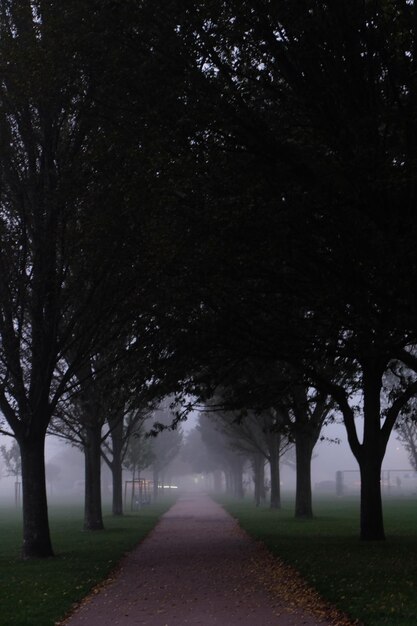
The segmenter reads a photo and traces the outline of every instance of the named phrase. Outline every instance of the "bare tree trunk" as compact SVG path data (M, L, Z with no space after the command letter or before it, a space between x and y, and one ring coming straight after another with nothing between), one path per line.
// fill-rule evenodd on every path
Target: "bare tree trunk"
M85 426L86 437L86 441L84 449L85 465L85 495L84 518L84 530L102 530L104 527L102 515L101 484L101 424L89 424Z
M312 496L311 477L311 463L313 446L309 436L308 430L302 427L295 430L296 466L296 490L295 517L300 518L309 519L313 518Z
M363 366L364 417L364 436L358 460L360 468L361 482L360 533L361 540L385 540L381 488L381 469L385 448L382 444L381 425L381 412L380 399L382 374L372 362Z
M113 458L112 468L111 466L112 474L112 514L115 516L123 516L123 493L122 480L123 474L122 469L121 462L117 463Z
M271 479L270 507L270 508L275 509L281 509L281 500L280 477L280 471L279 456L271 456L269 461L270 465Z
M360 536L362 540L385 540L380 478L382 462L389 437L400 409L415 392L414 388L410 387L387 411L385 421L381 428L381 400L382 378L387 363L382 359L379 361L371 356L362 362L362 378L364 427L362 444L358 439L354 417L354 412L348 402L346 394L338 388L333 388L333 393L343 413L349 443L353 453L359 464L361 479Z
M123 494L122 477L123 473L122 468L122 452L123 444L122 440L123 432L123 421L119 419L112 429L111 435L112 445L112 460L110 467L112 474L112 514L115 516L123 516Z
M264 464L265 462L263 456L259 454L254 454L253 457L252 463L254 478L254 493L255 505L258 507L265 498L264 471Z
M133 511L135 507L135 491L136 471L136 464L133 464L132 475L131 491L130 506L130 510Z
M271 479L270 508L275 509L280 509L281 507L280 471L280 455L279 457L281 434L279 433L271 433L269 443L268 441L269 460Z
M23 540L22 555L23 559L50 557L54 555L51 542L48 515L47 499L45 475L44 449L45 435L40 433L35 437L32 433L30 437L19 439L19 443L22 465L23 520Z
M260 462L260 496L261 502L265 503L266 501L266 495L265 474L265 458L261 455Z
M381 462L376 458L368 457L364 454L364 458L360 464L361 486L360 526L360 538L363 540L384 540L385 536L383 520L383 514L381 490Z

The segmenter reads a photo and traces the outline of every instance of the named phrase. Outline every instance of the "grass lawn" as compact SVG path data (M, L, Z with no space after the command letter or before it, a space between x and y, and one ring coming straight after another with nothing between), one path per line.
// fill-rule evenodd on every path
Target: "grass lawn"
M387 500L384 505L387 542L362 542L358 540L359 524L359 503L354 499L320 500L315 502L315 520L300 521L293 519L293 505L287 501L281 511L272 511L266 508L256 509L251 502L221 501L224 507L239 520L240 524L251 536L262 541L272 553L299 570L306 580L318 590L322 596L353 618L361 620L366 626L417 626L417 499L403 499Z
M105 531L82 532L83 512L81 508L68 507L50 508L50 522L55 558L38 561L22 561L19 557L22 530L20 516L12 509L0 508L0 623L9 626L51 626L64 617L67 612L114 569L123 555L137 544L153 527L162 513L173 503L173 498L167 498L136 513L132 513L121 518L114 518L110 515L104 515Z

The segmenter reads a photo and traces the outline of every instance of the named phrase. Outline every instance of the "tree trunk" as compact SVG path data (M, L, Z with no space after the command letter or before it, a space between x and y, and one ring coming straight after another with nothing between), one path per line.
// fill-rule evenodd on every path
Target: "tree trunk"
M279 455L281 434L279 433L270 433L268 446L270 471L271 477L270 508L275 509L280 509L281 507L280 473L280 459Z
M259 454L255 454L253 458L252 464L254 476L254 492L255 506L259 507L262 501L265 497L264 474L264 458Z
M360 464L361 486L360 527L360 538L363 540L384 540L385 538L383 519L383 514L381 488L381 462L377 459L365 455Z
M123 476L121 462L115 462L114 458L111 466L112 474L112 514L115 516L123 516L123 491L122 480Z
M381 413L380 396L382 384L382 369L376 364L371 361L363 364L364 423L364 430L363 443L357 458L360 467L361 483L360 530L360 539L365 540L384 540L385 536L383 520L381 485L381 469L385 448L382 442L381 423Z
M112 461L111 465L112 477L112 514L115 516L123 516L123 489L122 478L123 474L122 467L122 452L123 444L122 440L123 430L123 422L120 420L118 424L112 429L111 437L112 441Z
M132 475L131 493L130 502L130 509L132 512L135 508L135 491L136 471L136 465L135 463L133 464Z
M101 424L90 424L85 426L86 436L86 443L84 448L85 464L85 496L84 519L84 530L101 530L104 528L102 514L101 487Z
M271 479L270 507L270 508L275 509L281 509L281 501L280 478L280 473L279 456L271 455L269 461L270 465Z
M33 436L18 441L20 449L22 466L23 519L23 538L22 555L23 559L38 558L45 558L54 556L50 536L45 475L44 448L45 436L43 435Z
M310 519L313 517L311 478L311 463L313 446L308 433L304 428L296 429L295 437L296 459L296 490L295 513L296 518Z
M259 484L260 492L260 496L261 502L265 503L266 501L266 495L265 474L265 459L262 455L260 458L260 486Z

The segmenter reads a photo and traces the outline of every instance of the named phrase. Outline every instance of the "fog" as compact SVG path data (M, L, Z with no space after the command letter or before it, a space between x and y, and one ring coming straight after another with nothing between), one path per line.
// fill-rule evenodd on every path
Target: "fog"
M359 482L359 470L357 462L350 449L347 439L346 431L343 423L335 423L323 427L322 436L314 449L312 465L312 485L314 493L335 494L336 471L348 472L346 482L354 481L357 489ZM409 462L407 453L403 446L397 439L394 431L388 444L386 453L382 467L382 473L392 470L403 470L413 475L413 492L417 492L417 480ZM204 489L212 487L212 482L205 480L202 475L194 475L188 476L178 475L173 477L180 486L187 488L191 487ZM295 491L296 474L294 469L283 462L281 466L281 486L283 493ZM198 415L194 414L182 427L186 435L196 426ZM246 479L250 478L251 470L247 467L245 475ZM175 473L175 467L178 463L178 458L172 469ZM349 473L358 471L357 475ZM252 490L252 484L248 489Z
M49 436L46 443L46 463L48 479L48 496L50 504L67 502L82 505L84 493L84 458L82 452L58 438ZM334 485L337 471L345 471L358 470L358 465L349 448L344 424L332 424L325 427L322 432L324 439L318 442L314 450L312 465L312 484L314 493L335 493ZM162 477L163 481L184 489L209 489L213 486L209 478L193 473L189 465L182 457L180 452L166 469ZM397 439L394 431L387 448L382 468L384 473L390 470L408 470L412 472L405 449ZM15 477L5 475L4 462L0 462L0 501L4 504L15 502ZM295 490L295 470L282 462L281 471L281 484L283 492ZM109 504L111 499L111 476L107 466L102 463L102 488L104 505ZM196 425L198 414L192 414L187 421L180 426L184 434L184 440ZM0 435L0 445L10 446L11 438ZM252 488L250 484L250 471L248 467L245 475L248 492ZM149 467L140 474L144 478L153 478ZM124 470L123 480L129 480L131 476L130 472ZM340 443L333 443L336 439Z
M358 469L357 463L348 445L345 428L343 424L335 424L326 426L323 430L322 435L330 439L340 439L340 444L336 444L325 441L319 441L315 449L316 456L313 460L313 467L314 477L316 481L328 479L333 476L337 470L354 470ZM383 469L411 469L407 454L403 446L397 439L394 431L388 444L386 453L383 463Z
M321 435L322 440L317 443L314 449L312 465L312 488L319 488L319 483L326 481L335 481L336 471L344 471L359 470L357 462L350 449L347 439L346 431L343 423L333 423L323 427ZM409 462L407 453L402 444L397 439L394 431L389 441L381 470L412 470ZM282 462L281 471L281 485L284 490L295 490L295 471ZM183 426L185 434L195 427L198 419L198 414L194 412ZM358 419L358 427L361 424Z

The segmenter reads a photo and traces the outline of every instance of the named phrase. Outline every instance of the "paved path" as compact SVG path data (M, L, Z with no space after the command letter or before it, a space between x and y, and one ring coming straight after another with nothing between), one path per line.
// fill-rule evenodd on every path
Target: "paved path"
M123 560L120 570L113 579L79 607L73 615L64 622L65 626L130 626L137 625L160 626L184 626L189 625L216 626L316 626L320 624L346 624L342 621L325 621L296 609L291 612L285 609L283 598L274 591L268 590L261 579L270 577L271 559L263 549L240 529L235 521L216 503L204 495L182 497L162 518L155 528L141 544ZM289 604L287 594L285 602Z

